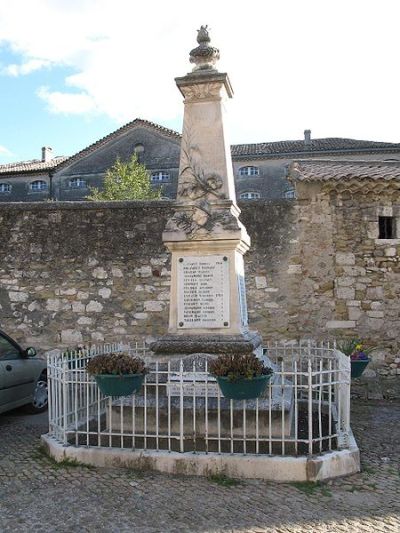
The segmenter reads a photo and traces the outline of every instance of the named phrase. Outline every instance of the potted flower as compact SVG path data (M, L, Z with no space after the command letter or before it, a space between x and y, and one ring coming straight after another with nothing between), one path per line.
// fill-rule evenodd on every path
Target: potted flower
M361 376L370 361L369 354L377 347L371 347L365 348L360 339L351 339L337 344L338 349L346 355L350 357L351 365L351 378L357 378Z
M221 355L211 362L209 368L211 374L216 378L224 398L240 400L254 399L260 397L264 392L273 373L272 369L264 365L264 363L253 354L242 354L238 355Z
M86 367L88 374L93 375L99 388L104 395L109 396L127 396L132 394L140 389L147 371L143 360L138 357L134 357L124 353L109 353L111 354L99 355L90 360Z

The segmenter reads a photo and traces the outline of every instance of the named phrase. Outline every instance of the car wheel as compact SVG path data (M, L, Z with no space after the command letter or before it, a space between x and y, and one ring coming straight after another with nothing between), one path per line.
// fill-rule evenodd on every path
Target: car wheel
M44 412L48 407L48 391L47 376L42 374L37 382L34 391L32 403L26 406L28 412L34 414Z

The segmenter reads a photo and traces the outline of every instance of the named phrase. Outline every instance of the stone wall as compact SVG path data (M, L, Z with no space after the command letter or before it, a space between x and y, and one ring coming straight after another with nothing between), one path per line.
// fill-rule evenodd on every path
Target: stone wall
M37 204L3 204L0 208L2 244L0 252L0 327L26 345L34 345L44 350L106 340L152 338L167 331L170 277L169 255L162 244L161 235L167 219L171 215L172 201L157 202L90 203L84 202ZM399 343L397 336L400 325L400 290L399 239L384 243L375 238L378 213L392 205L393 193L380 194L378 206L374 194L333 192L317 186L299 187L299 201L250 201L241 203L243 221L252 239L252 248L245 258L250 327L260 331L265 341L314 337L320 339L358 336L379 345L370 374L393 375L400 374Z
M82 342L95 342L126 337L131 338L162 333L165 328L169 295L169 257L161 243L161 234L169 212L168 202L120 204L116 205L74 202L62 204L21 205L15 204L2 205L0 212L3 245L0 251L0 279L1 327L27 344L33 344L46 349L60 345L75 345Z

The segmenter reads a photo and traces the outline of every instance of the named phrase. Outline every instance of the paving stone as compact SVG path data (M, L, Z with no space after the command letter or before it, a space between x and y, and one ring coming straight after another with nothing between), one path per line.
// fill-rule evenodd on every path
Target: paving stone
M352 426L361 451L362 473L334 480L310 488L307 484L280 484L251 480L229 487L220 485L205 478L171 476L150 472L140 472L129 470L56 465L40 451L40 435L47 431L45 415L27 416L18 411L0 416L0 533L44 531L51 533L97 532L118 533L128 532L143 533L195 532L270 533L400 533L400 404L395 402L354 400L352 406Z

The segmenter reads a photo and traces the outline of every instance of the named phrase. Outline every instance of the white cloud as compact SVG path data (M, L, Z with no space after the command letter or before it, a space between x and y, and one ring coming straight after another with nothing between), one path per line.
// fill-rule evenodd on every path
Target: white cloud
M4 146L0 145L0 160L7 160L13 157L14 155L11 151Z
M51 92L48 87L42 86L37 92L38 96L46 102L47 102L50 112L54 113L71 114L86 114L96 112L96 105L93 98L87 94L83 93L71 93L55 91Z
M0 146L0 154L2 155L11 156L12 154L7 148L1 145Z
M21 59L20 64L7 65L6 73L15 76L43 68L68 67L70 72L63 87L37 88L37 93L54 113L105 113L121 124L138 116L166 124L176 123L183 110L181 97L173 80L189 71L188 53L195 44L195 31L202 24L209 23L215 43L221 50L220 70L229 72L236 96L230 106L230 118L233 142L251 142L301 137L304 128L311 128L313 136L339 136L400 141L397 81L394 73L399 45L397 25L400 7L396 0L387 0L378 5L375 0L358 1L282 0L277 1L249 0L244 4L203 0L200 4L186 0L156 0L138 3L126 0L37 0L2 0L0 4L0 44L7 44Z
M22 75L26 75L41 69L50 65L50 62L45 60L39 59L31 59L19 65L17 64L11 64L5 67L2 72L4 74L16 77Z

